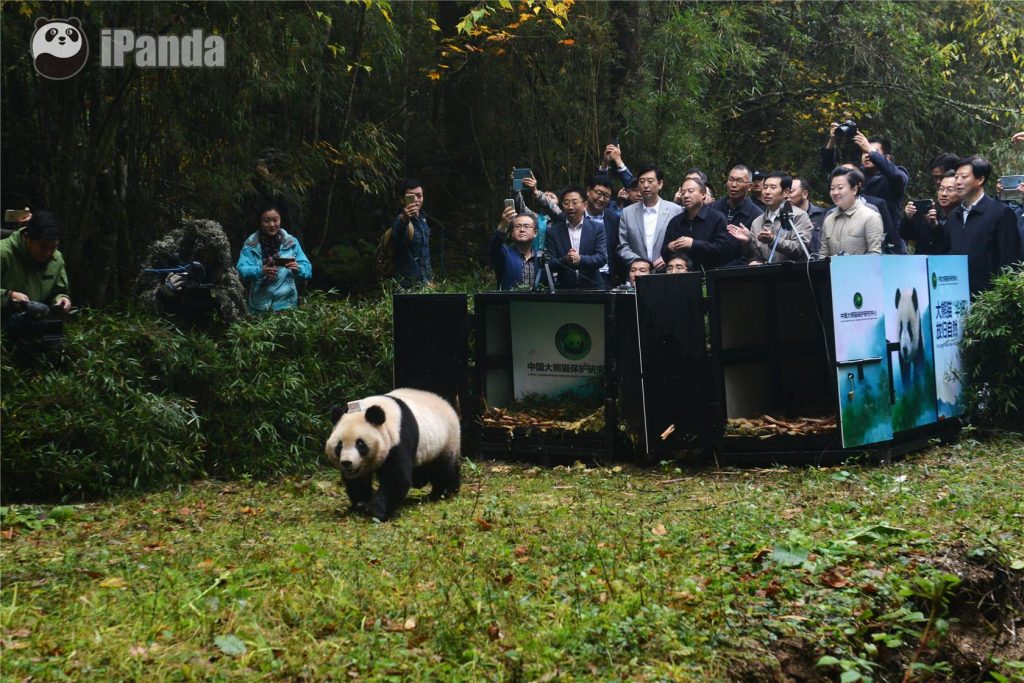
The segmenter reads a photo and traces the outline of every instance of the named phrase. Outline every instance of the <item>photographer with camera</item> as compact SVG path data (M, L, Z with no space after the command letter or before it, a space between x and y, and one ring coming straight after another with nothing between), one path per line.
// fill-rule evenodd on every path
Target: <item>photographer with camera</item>
M936 242L941 242L946 222L962 198L956 187L955 170L948 170L940 179L937 189L936 200L921 200L909 201L905 206L901 233L904 237L915 241L915 254L924 255L939 253L937 250L941 248Z
M866 137L854 121L848 120L842 123L831 123L830 135L825 147L819 151L822 170L831 177L832 170L839 165L837 159L837 145L840 140L851 142L861 150L860 168L865 178L863 195L885 200L889 219L885 240L889 253L906 254L906 247L896 228L900 223L905 190L909 180L909 174L904 167L896 165L892 159L892 145L890 140L881 136Z
M68 283L63 257L58 248L62 228L51 211L38 211L22 221L26 225L0 242L0 327L18 343L32 350L51 350L60 346L63 341L62 323L51 315L52 311L62 315L71 309Z
M71 307L68 283L63 256L58 249L62 228L51 211L38 211L30 216L24 226L0 242L0 305L6 314L12 306L33 301L40 302L66 313Z
M147 307L188 327L196 326L203 327L217 319L227 325L245 316L244 290L238 274L232 264L230 245L226 235L218 223L211 220L188 220L149 247L136 288L140 299Z

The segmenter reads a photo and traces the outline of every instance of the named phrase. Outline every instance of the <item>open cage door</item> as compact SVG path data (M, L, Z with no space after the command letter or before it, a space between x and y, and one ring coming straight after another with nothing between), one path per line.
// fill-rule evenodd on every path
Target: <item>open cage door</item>
M415 388L434 392L451 402L457 409L464 405L467 398L469 367L469 325L468 298L462 294L395 294L393 298L394 386Z
M648 457L676 449L698 438L708 437L711 422L713 394L710 383L710 370L706 339L705 308L702 299L703 274L698 273L643 276L636 280L636 311L642 403L644 450Z

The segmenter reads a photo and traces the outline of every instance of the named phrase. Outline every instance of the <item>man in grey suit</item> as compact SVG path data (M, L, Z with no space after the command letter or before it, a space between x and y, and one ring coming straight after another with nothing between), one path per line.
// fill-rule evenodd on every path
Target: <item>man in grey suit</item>
M682 212L682 207L677 204L661 199L659 193L664 184L662 171L651 164L639 169L638 180L642 200L625 208L620 219L618 252L621 262L627 265L640 258L645 259L652 263L656 271L663 270L665 264L661 256L666 228L671 219Z

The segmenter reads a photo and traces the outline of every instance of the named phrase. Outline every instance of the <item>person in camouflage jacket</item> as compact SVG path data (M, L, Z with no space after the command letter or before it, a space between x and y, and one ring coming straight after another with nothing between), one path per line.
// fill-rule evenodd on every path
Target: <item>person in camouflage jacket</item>
M229 241L220 224L212 220L186 220L148 248L136 289L143 304L162 315L166 315L191 325L204 326L216 318L225 324L230 324L245 316L244 288L232 261ZM190 266L186 272L172 273L150 271L172 269L180 266Z

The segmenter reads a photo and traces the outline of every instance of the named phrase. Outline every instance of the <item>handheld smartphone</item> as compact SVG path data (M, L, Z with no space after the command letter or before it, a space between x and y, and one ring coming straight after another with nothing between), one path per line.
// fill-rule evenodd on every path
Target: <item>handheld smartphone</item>
M416 202L416 196L412 194L405 194L403 198L403 202L404 206L408 206Z
M9 223L14 223L23 221L29 217L31 213L29 210L21 209L7 209L4 214L4 222Z
M528 168L513 168L512 192L520 192L523 188L523 179L532 176L532 171Z
M998 179L1004 191L1019 191L1021 185L1024 180L1024 175L1014 175L1010 176L1003 176Z
M618 137L614 137L610 139L610 144L615 145L613 146L619 147L619 141Z
M279 256L275 258L275 265L281 267L287 267L290 263L295 262L295 258L287 258Z
M917 213L923 215L928 213L933 207L933 200L929 199L925 199L921 200L914 200L913 203L916 209Z
M514 208L515 206L515 200L511 198L508 198L504 199L504 207L505 209Z

